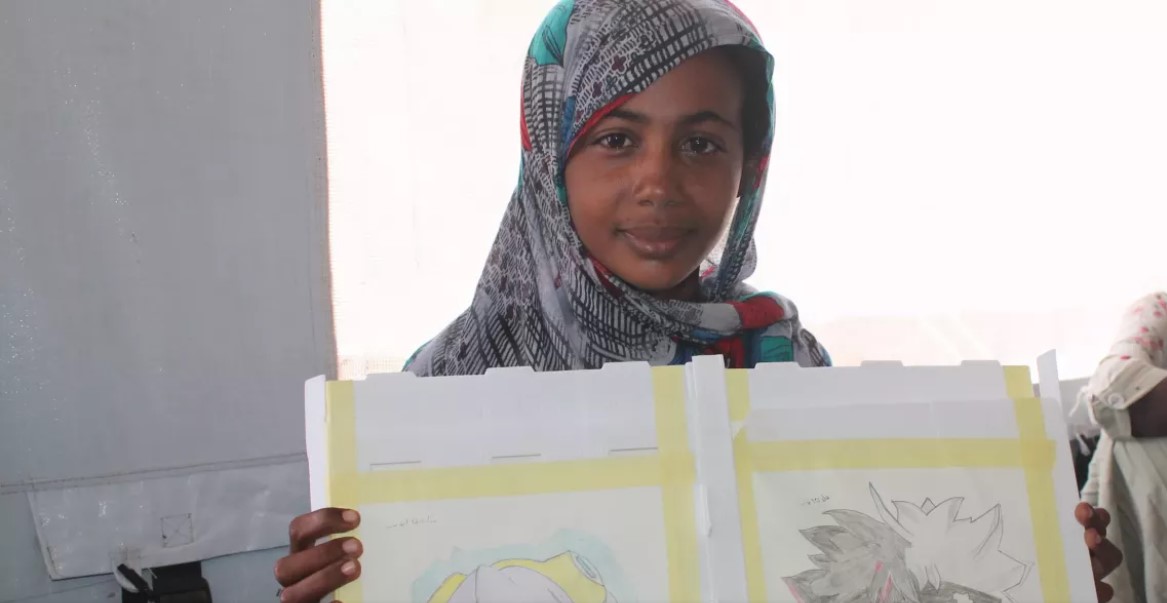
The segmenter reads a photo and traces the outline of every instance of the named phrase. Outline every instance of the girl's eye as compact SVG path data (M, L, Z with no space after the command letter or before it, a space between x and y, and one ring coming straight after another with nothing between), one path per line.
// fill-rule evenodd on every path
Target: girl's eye
M713 153L720 150L717 144L707 138L701 137L693 137L688 139L683 143L682 147L684 151L695 154L702 155Z
M620 133L612 133L601 136L595 143L606 148L617 150L624 149L631 146L631 140L628 135Z

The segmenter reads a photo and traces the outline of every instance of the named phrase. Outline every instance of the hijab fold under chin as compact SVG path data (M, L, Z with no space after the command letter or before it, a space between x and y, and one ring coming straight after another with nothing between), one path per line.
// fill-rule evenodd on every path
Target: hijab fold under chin
M753 235L761 203L773 127L773 96L768 81L773 65L750 21L726 0L565 0L552 9L532 40L524 67L520 129L523 150L521 173L469 308L411 359L406 369L420 375L471 375L496 367L530 366L540 371L596 368L613 361L647 361L656 365L683 363L698 354L724 354L730 367L751 367L758 362L795 361L805 365L825 365L830 360L811 335L801 328L794 305L779 295L757 294L743 283L755 267ZM748 76L765 80L770 117L757 127L765 127L755 177L742 179L751 186L743 190L722 249L701 268L702 303L659 300L636 290L589 259L571 225L563 176L565 157L572 141L611 106L639 92L685 59L720 45L746 47L763 54L766 68Z

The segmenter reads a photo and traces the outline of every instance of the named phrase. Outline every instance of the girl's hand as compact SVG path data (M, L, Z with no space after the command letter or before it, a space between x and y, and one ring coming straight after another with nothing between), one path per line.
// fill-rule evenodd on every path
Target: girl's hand
M275 576L281 586L280 599L282 603L315 603L328 594L359 577L361 569L358 559L363 551L360 541L355 538L334 539L317 545L317 540L333 534L342 533L355 529L359 524L360 518L356 511L345 509L327 508L296 517L289 525L290 553L275 564Z
M1075 508L1075 517L1084 529L1085 542L1090 552L1091 561L1097 596L1100 603L1106 603L1112 599L1114 592L1112 587L1102 582L1104 578L1116 569L1122 562L1123 556L1120 550L1106 538L1106 530L1111 518L1108 512L1103 509L1096 509L1084 501Z

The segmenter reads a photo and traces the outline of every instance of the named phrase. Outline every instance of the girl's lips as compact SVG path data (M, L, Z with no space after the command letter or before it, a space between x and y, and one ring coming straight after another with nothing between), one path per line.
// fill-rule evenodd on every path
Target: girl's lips
M693 231L682 227L666 226L636 226L628 228L619 229L618 232L627 244L639 255L647 259L662 260L671 257Z

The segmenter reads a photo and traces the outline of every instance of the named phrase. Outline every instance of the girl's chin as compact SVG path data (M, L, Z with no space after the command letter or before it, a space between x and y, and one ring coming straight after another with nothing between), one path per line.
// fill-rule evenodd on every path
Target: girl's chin
M631 274L631 278L621 276L622 280L639 290L654 297L665 299L679 299L684 300L694 298L699 289L695 269L687 269L675 268L671 269L658 267L654 269L649 267L644 270Z

